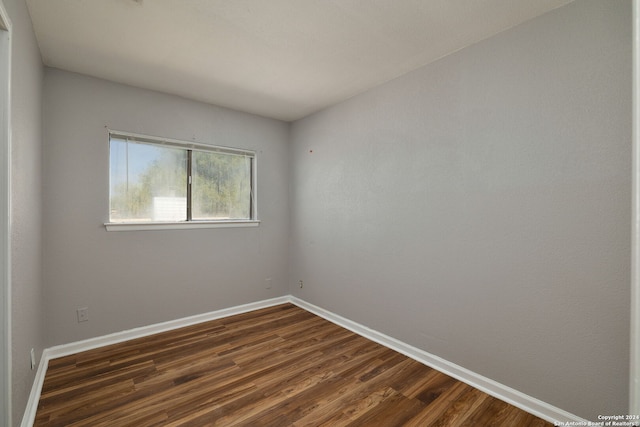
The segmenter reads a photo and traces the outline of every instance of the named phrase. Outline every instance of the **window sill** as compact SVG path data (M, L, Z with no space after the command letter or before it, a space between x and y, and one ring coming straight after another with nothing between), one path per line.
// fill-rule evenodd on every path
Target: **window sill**
M200 221L178 222L161 222L133 223L105 223L104 225L107 231L137 231L160 230L200 229L207 228L223 228L246 227L256 227L260 224L260 220L242 220L240 221Z

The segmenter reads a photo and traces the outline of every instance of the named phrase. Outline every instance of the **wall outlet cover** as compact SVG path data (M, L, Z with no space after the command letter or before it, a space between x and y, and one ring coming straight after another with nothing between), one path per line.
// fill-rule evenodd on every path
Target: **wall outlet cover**
M77 319L78 323L83 322L85 322L89 320L88 312L88 308L86 307L82 308L78 308L77 311Z

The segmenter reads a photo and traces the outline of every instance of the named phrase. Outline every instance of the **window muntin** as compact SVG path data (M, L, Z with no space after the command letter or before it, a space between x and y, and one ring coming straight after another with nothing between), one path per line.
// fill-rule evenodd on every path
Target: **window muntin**
M153 138L112 132L110 136L110 223L141 223L206 221L215 222L255 220L255 153L250 151Z

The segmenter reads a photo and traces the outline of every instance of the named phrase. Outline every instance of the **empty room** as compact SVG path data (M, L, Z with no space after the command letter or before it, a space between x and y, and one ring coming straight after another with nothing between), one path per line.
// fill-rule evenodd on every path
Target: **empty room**
M0 0L1 286L0 426L499 426L640 425L640 154L638 139L638 1L627 0Z

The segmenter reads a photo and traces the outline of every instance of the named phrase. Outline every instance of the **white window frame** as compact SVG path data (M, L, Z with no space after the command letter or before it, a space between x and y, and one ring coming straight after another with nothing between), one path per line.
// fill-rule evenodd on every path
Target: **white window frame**
M214 228L255 227L259 225L257 206L257 157L255 151L200 143L152 136L108 129L108 140L115 139L122 139L134 142L161 145L188 150L203 151L215 153L222 153L247 156L251 158L252 162L251 218L238 220L199 220L150 222L107 222L103 224L107 231L134 231L191 229Z

